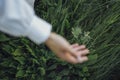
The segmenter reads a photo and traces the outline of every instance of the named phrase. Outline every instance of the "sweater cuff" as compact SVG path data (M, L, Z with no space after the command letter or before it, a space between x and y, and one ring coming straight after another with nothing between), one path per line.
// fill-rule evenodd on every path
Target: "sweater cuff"
M37 44L39 44L45 42L48 38L51 32L51 30L52 26L48 23L42 19L37 17L38 16L35 16L32 21L31 25L27 33L27 37L31 40Z

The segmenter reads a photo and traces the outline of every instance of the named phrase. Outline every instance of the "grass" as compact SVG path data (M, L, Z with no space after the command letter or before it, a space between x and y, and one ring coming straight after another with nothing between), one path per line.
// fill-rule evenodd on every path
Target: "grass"
M120 29L120 6L119 0L66 0L38 0L35 4L35 8L36 14L47 21L53 25L53 31L60 34L61 35L68 39L69 42L72 43L78 42L80 44L86 44L86 45L90 50L89 61L83 64L80 64L74 65L64 62L59 59L43 44L42 43L39 47L27 39L25 38L15 38L2 33L0 35L0 46L1 44L0 51L0 59L1 57L0 64L0 79L5 80L59 80L119 80L119 74L120 70L119 66L120 62Z

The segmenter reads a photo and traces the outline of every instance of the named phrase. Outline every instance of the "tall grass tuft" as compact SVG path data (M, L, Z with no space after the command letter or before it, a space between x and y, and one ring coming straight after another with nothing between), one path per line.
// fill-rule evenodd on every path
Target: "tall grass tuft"
M43 12L39 10L38 9L38 13L40 11L41 14L37 14L39 15L53 24L53 28L55 32L59 33L64 36L66 36L68 40L72 43L77 42L81 44L86 44L91 51L91 54L89 55L90 59L91 60L84 64L89 70L90 75L87 79L89 80L109 80L110 75L115 69L115 68L119 70L120 69L116 68L120 63L120 19L120 1L118 0L64 0L66 1L61 0L55 1L57 0L45 0L40 2L42 3L40 4L45 4L44 12ZM86 79L85 77L84 80L86 80Z
M66 38L71 43L75 43L84 44L90 49L89 60L88 62L81 64L73 65L60 60L43 44L39 46L38 46L27 39L22 37L20 38L15 38L2 33L0 33L0 46L1 44L0 51L0 80L120 80L119 73L120 75L120 1L118 0L36 0L35 7L36 14L47 21L53 25L53 31L58 33Z

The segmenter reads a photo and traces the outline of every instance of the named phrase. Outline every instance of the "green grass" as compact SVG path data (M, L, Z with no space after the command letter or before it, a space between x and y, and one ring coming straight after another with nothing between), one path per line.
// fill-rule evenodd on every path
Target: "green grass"
M86 45L90 50L89 61L83 64L80 64L74 65L64 62L59 59L43 44L39 46L38 46L27 39L25 38L17 38L11 37L2 33L0 35L0 46L1 44L0 51L0 59L1 57L0 64L0 79L5 80L118 80L120 79L116 79L112 76L119 77L120 70L119 66L120 62L120 5L119 0L39 0L41 1L36 1L35 8L36 14L47 21L53 25L53 31L58 33L66 38L70 43L74 43L78 42L80 44L86 44Z

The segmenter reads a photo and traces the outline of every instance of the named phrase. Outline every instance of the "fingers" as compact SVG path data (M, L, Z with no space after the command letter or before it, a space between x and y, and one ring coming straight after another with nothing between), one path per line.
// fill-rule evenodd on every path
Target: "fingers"
M88 54L89 54L89 50L87 49L79 51L77 53L78 56L84 56Z
M84 45L82 45L78 46L80 45L76 43L76 44L71 45L70 47L66 47L65 50L65 54L63 54L61 58L66 61L70 63L76 64L77 63L82 63L88 60L88 57L85 55L89 54L89 50L85 48L87 47ZM67 52L67 53L66 54L66 52Z
M88 61L88 57L84 56L82 57L78 56L80 57L77 57L79 63L84 63L82 62Z
M82 63L88 60L88 57L86 56L80 56L76 57L67 52L66 53L62 53L58 54L58 57L65 61L66 61L73 64Z
M82 63L86 61L88 61L88 57L86 56L79 56L76 58L69 53L65 53L64 58L64 60L68 62L73 64Z
M60 58L63 60L73 64L79 63L78 62L77 58L76 58L69 53L67 52L65 53L59 53L58 56Z
M89 50L85 48L87 47L84 45L80 45L80 47L77 43L70 46L73 47L69 50L72 52L72 55L77 56L75 57L80 56L82 55L83 56L89 54Z
M80 44L76 43L70 46L73 48L80 46L78 45Z
M85 49L86 48L85 45L80 45L82 46L78 46L74 48L75 51L79 51Z
M75 57L68 53L66 53L65 56L66 57L65 60L70 63L74 64L78 63L78 61Z

